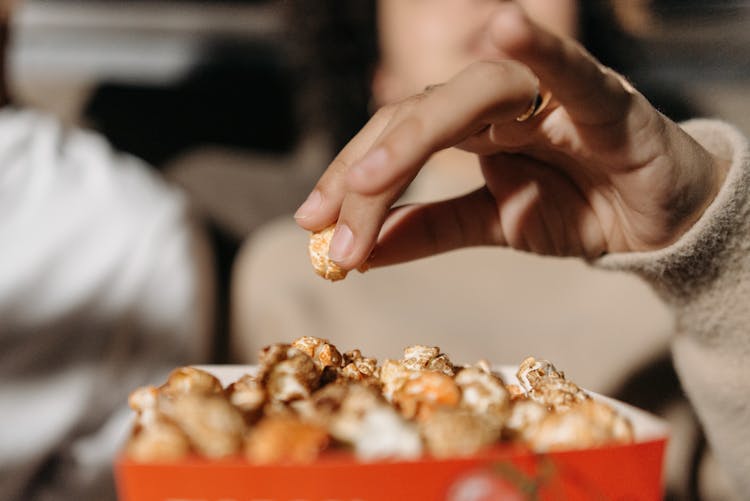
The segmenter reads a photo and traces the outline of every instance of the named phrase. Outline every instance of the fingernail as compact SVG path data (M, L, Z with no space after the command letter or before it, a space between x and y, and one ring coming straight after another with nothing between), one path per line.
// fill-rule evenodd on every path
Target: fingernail
M335 262L340 262L346 259L352 251L353 245L353 236L352 232L348 226L344 224L340 224L336 228L330 245L328 257Z
M381 147L379 147L365 155L363 158L352 167L356 174L360 176L367 177L384 168L387 161L388 155L385 149Z
M314 214L322 204L322 196L318 190L313 190L307 198L297 210L294 215L294 219L305 219L309 217Z
M372 251L365 262L362 263L357 269L360 273L364 273L368 271L371 267L372 260L374 257L374 251Z

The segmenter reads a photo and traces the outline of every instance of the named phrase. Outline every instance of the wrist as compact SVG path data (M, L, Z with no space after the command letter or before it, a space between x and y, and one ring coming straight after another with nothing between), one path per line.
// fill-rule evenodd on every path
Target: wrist
M676 304L698 297L705 291L716 287L717 280L738 281L737 270L731 263L746 257L747 239L750 234L750 150L747 140L742 133L730 125L717 120L694 119L679 126L705 149L707 161L705 165L715 168L705 179L712 179L712 189L705 191L705 207L695 213L694 222L686 227L673 244L639 252L612 253L597 260L596 265L604 268L635 272L651 283L666 301Z
M708 207L714 202L724 183L731 164L731 160L708 151L686 135L692 147L682 149L690 152L682 164L683 173L679 176L675 186L674 193L668 204L672 215L669 222L671 229L671 236L663 247L669 246L680 239L703 215Z

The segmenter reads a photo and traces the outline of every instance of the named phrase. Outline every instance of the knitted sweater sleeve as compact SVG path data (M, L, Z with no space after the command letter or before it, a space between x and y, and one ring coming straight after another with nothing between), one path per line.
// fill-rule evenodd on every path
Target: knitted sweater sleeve
M724 184L716 198L699 220L679 241L666 248L652 252L606 255L595 263L599 267L635 272L649 282L675 313L677 330L672 346L675 365L683 386L705 428L706 434L722 466L730 475L739 494L750 495L750 363L750 154L747 141L737 130L721 122L710 120L693 120L682 124L683 129L710 151L732 163Z

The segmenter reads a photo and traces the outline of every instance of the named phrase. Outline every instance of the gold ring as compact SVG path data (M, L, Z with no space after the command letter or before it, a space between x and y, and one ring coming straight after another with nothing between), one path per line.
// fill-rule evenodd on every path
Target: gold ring
M548 90L543 93L537 91L528 109L516 118L516 122L523 122L539 114L545 109L551 98L551 94Z

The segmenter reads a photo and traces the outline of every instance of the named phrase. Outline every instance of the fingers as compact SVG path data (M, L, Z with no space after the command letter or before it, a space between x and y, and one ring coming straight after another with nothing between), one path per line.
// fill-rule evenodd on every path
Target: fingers
M524 65L511 61L474 63L444 85L411 102L408 113L397 113L388 128L365 157L351 167L347 177L348 185L351 190L365 194L379 193L397 180L414 174L434 152L459 143L485 128L488 123L510 122L527 110L538 89L537 79Z
M543 85L551 90L554 96L574 121L582 125L594 125L607 124L623 118L635 91L620 75L602 65L574 40L558 37L531 21L518 5L509 2L499 6L489 28L492 41L499 50L526 65L539 77Z
M295 216L300 226L310 230L319 229L338 219L329 256L346 270L361 264L370 254L388 210L430 156L437 151L457 143L486 127L490 123L512 121L527 109L537 92L538 84L536 77L523 64L508 61L476 63L447 83L377 114L334 160Z
M319 229L339 219L329 256L346 270L357 267L370 255L390 207L432 154L455 144L488 156L499 151L520 151L540 120L517 123L514 119L523 114L542 86L549 89L572 121L579 126L609 125L626 117L636 93L619 75L601 65L574 41L557 37L531 22L514 3L500 5L490 25L490 35L496 47L515 60L475 63L444 84L398 105L379 112L333 161L295 217L300 225L311 230ZM386 240L397 244L379 246L375 262L398 261L489 240L513 239L514 232L503 233L501 224L489 224L492 220L485 197L492 198L488 192L477 192L469 197L400 212L404 219L393 227ZM510 242L512 246L541 252L550 248L550 241L534 240L535 235L560 233L559 213L526 211L517 221L534 221L542 230L529 234L517 233L528 238L523 242ZM553 242L553 253L571 246L568 241ZM477 211L481 218L467 217L467 206ZM523 208L535 205L517 195ZM467 231L462 225L467 224L480 227ZM529 191L530 201L538 195Z
M395 111L395 107L383 107L375 113L367 123L334 159L318 181L315 187L294 215L297 224L306 229L312 231L320 230L334 222L338 217L340 209L347 191L346 182L346 175L351 165L362 157L385 128Z
M520 155L501 154L482 164L489 185L463 196L439 202L406 206L395 209L388 215L371 257L367 262L369 268L400 263L464 247L487 245L499 245L543 255L570 256L588 256L590 248L599 253L601 237L597 220L587 202L569 180L550 167Z
M398 107L385 129L365 156L349 169L345 179L348 190L343 199L338 221L339 241L335 236L328 256L345 269L357 267L367 259L374 246L389 208L433 153L457 143L477 132L490 123L512 121L527 109L537 91L537 80L524 65L507 61L498 63L476 63L447 83L409 101Z
M486 188L482 188L459 198L432 203L403 206L392 210L388 216L379 237L377 246L367 264L374 267L389 265L408 261L464 247L483 245L505 245L494 201Z
M345 269L352 269L364 263L370 255L380 232L381 227L389 210L412 179L411 178L401 180L388 189L381 193L373 195L366 195L350 192L345 195L334 234L329 251L329 258Z

